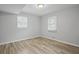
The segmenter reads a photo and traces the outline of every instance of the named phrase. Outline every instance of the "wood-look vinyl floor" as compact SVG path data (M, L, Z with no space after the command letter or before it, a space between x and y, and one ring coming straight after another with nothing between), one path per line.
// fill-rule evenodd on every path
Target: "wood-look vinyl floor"
M17 42L7 44L3 45L0 45L0 54L78 54L79 52L79 47L77 47L69 45L62 43L52 40L46 38L38 37L39 38L30 39Z

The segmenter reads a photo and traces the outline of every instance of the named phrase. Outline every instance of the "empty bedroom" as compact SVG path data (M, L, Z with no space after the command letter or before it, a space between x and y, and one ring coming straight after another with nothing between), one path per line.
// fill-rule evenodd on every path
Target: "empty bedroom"
M0 4L0 54L79 54L79 5L77 4Z

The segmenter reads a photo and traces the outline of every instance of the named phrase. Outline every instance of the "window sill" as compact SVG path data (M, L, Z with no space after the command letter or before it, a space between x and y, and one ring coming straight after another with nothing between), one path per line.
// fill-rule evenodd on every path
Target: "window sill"
M58 31L56 30L48 30L48 32L51 32L56 33Z

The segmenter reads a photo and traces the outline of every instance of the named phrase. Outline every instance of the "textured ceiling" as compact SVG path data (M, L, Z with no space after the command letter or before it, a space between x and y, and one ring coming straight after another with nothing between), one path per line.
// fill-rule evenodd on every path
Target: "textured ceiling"
M13 13L17 14L22 12L27 13L33 14L39 16L41 16L49 13L58 11L64 9L76 6L77 6L79 5L71 4L44 4L47 6L44 8L37 8L36 9L35 4L0 4L0 11L9 12L9 13Z

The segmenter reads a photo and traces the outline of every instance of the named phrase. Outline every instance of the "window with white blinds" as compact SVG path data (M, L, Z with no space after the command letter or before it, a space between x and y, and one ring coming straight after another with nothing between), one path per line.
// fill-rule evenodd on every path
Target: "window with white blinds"
M20 28L27 28L27 17L21 16L17 16L17 27Z
M51 17L49 17L48 20L48 31L56 31L56 27L57 17L55 16Z

